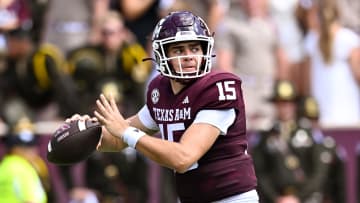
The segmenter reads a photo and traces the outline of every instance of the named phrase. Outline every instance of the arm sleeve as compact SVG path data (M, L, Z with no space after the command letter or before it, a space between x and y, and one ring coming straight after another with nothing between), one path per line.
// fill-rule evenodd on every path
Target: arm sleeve
M202 110L198 112L195 119L193 123L207 123L212 125L216 127L220 130L221 135L225 135L226 134L228 129L234 122L236 117L235 111L232 107L231 109L211 110Z
M147 128L151 130L158 131L159 129L156 123L151 116L151 115L147 106L148 105L144 105L140 110L138 113L138 116L142 124Z

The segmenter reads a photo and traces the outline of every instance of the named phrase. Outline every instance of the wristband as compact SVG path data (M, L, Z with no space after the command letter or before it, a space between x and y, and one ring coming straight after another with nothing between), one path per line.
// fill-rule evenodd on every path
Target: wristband
M142 131L136 128L132 127L128 127L124 132L122 136L122 140L130 147L135 148L136 145L138 141L141 137L145 135L146 134Z

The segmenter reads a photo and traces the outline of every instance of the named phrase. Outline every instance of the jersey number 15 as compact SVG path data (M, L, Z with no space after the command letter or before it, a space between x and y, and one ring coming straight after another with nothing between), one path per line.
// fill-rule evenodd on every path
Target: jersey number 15
M236 81L220 81L222 82L217 82L216 84L218 88L219 94L219 101L230 100L236 100L236 91L234 86L235 82Z

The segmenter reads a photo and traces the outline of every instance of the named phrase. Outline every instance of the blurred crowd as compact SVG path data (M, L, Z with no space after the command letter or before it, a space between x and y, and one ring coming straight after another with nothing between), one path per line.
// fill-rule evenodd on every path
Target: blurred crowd
M75 0L0 0L0 137L4 138L0 143L0 194L11 194L10 183L19 177L9 172L20 166L31 181L24 181L24 185L38 185L37 192L22 191L20 182L19 196L33 198L28 202L65 202L144 203L177 202L170 171L159 168L130 148L116 154L95 153L87 160L75 166L55 166L46 162L46 144L49 136L64 119L76 113L92 115L96 99L100 93L114 95L124 116L134 114L144 103L144 95L147 83L157 73L151 62L142 60L151 57L151 34L158 20L166 14L174 10L190 10L204 19L215 34L215 59L213 68L237 73L242 80L250 142L259 183L260 202L289 203L345 203L344 156L334 140L322 132L323 128L360 128L360 1L356 0ZM23 202L10 199L0 198L0 202ZM21 161L18 157L31 163ZM26 193L37 193L31 196Z

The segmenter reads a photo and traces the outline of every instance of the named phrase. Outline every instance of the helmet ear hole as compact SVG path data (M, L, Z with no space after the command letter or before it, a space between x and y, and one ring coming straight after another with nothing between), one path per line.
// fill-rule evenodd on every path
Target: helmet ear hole
M167 54L168 56L168 51L170 44L164 44L163 46L164 56L168 57Z
M203 41L201 41L200 46L201 44L201 48L204 54L205 52L205 55L208 51L208 44L210 43Z

